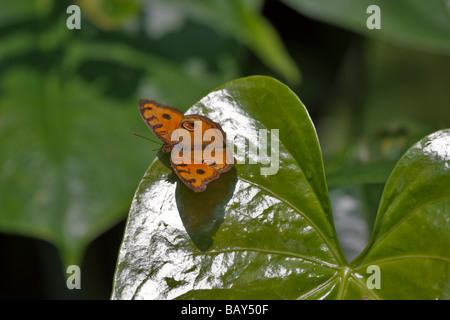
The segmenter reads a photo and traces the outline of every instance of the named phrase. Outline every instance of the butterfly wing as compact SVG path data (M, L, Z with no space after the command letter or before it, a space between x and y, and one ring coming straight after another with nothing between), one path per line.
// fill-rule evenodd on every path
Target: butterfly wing
M228 171L233 167L233 164L228 164L220 165L220 167L215 167L214 165L202 164L174 164L172 161L172 166L178 177L182 180L185 185L195 192L201 192L205 191L208 183L216 179L218 179L221 173Z
M168 106L163 105L153 100L139 99L139 111L144 121L154 134L162 141L167 144L171 146L172 145L171 138L172 133L175 129L179 128L181 121L183 118L183 113L176 109Z
M176 173L185 185L195 192L201 192L206 190L207 183L208 183L212 180L217 179L219 175L213 168L207 165L201 164L182 164L176 165L172 164L173 167Z
M208 183L215 179L219 178L220 174L229 171L233 166L234 159L231 153L226 147L226 135L219 124L206 117L198 115L185 115L181 122L180 127L187 130L191 133L191 150L190 161L182 161L183 154L173 154L176 150L172 150L171 163L175 172L185 185L195 192L200 192L205 191ZM212 141L215 147L207 151L212 140L204 141L195 141L195 133L199 133L200 126L198 124L199 120L201 123L201 137L205 137L205 132L209 129L215 129L217 130ZM201 153L202 163L194 163L195 144L201 144ZM232 163L227 163L227 151L228 153L228 162Z
M190 115L184 115L184 116L180 124L180 128L184 129L190 132L191 138L192 143L200 143L203 145L208 144L210 140L206 141L202 138L206 137L205 132L209 130L209 129L213 129L217 132L220 137L220 143L225 144L226 142L226 135L225 133L219 124L204 116L195 114ZM197 133L199 136L199 129L201 125L201 135L202 141L196 141L195 139Z

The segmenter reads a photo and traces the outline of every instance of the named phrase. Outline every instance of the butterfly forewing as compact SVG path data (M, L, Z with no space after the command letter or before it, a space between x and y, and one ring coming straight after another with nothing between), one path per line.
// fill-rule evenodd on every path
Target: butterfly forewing
M183 118L183 113L176 109L171 107L160 104L157 102L152 100L148 100L140 99L139 102L139 110L142 117L144 121L147 125L158 138L167 144L172 145L171 138L172 134L175 129L179 128L181 121Z

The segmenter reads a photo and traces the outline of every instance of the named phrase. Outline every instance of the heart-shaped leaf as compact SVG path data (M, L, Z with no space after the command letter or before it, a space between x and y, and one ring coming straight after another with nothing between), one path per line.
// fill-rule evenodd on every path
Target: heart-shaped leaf
M444 192L449 190L448 155L450 136L448 130L427 138L411 149L400 161L387 184L373 238L366 250L350 266L346 262L335 233L320 149L315 130L305 108L297 96L284 85L272 78L256 76L232 81L216 89L190 109L188 113L201 113L219 122L235 146L236 167L210 184L205 192L195 194L180 182L170 167L168 155L160 154L144 175L132 204L118 260L112 298L117 299L320 299L407 298L413 285L422 290L417 296L431 298L448 298L449 257L448 253L449 203ZM261 148L260 156L256 157L251 146L260 146L266 133L269 129L268 150ZM430 183L437 183L429 196L416 200ZM428 266L444 274L427 275L425 271ZM414 278L418 273L426 278L423 285ZM417 268L409 270L408 265L417 263ZM427 285L433 285L433 290L425 290ZM380 272L383 286L379 290ZM409 188L409 178L415 187ZM407 290L402 291L402 280Z
M213 298L274 298L289 299L296 298L333 278L339 265L345 262L334 231L320 150L315 130L304 106L295 94L283 84L269 77L250 77L230 82L212 92L193 107L188 113L201 113L220 123L237 148L235 169L210 184L205 192L196 194L187 189L176 177L166 162L168 157L163 155L152 164L142 180L132 205L118 263L113 297L117 299L142 298L212 298L210 290L214 291ZM270 155L259 159L249 152L250 146L258 146L259 129L271 130L268 139ZM280 162L271 163L275 175L261 175L261 169L271 167L266 161L277 153ZM272 135L275 129L279 129L279 139Z

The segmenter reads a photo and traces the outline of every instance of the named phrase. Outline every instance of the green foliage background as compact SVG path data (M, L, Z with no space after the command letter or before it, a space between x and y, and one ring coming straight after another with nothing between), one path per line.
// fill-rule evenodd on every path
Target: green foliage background
M337 232L347 260L352 260L367 244L384 184L397 161L407 148L427 134L450 126L450 37L449 6L447 1L398 0L394 1L326 0L243 1L92 0L69 1L43 0L25 1L1 0L0 5L0 230L0 272L3 276L0 298L109 298L116 258L124 227L123 223L139 181L155 156L154 146L133 136L133 132L149 135L137 111L137 99L149 97L184 111L214 88L237 77L256 74L270 75L289 85L307 107L319 135ZM82 291L69 291L65 286L65 268L71 264L80 264L82 272ZM382 30L367 30L366 7L377 3L382 9ZM79 5L82 13L81 30L68 30L66 8L71 4Z

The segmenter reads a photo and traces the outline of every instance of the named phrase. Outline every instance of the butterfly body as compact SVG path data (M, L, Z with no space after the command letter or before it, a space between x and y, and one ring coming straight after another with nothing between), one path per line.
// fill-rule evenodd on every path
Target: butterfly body
M229 171L233 166L233 157L226 148L226 135L219 124L204 116L200 115L185 115L180 111L175 108L169 107L152 100L141 99L139 102L139 111L144 121L150 129L164 144L162 148L163 152L171 154L171 165L175 172L184 184L195 192L201 192L205 190L208 183L213 180L219 178L220 174ZM215 133L213 142L216 147L211 151L204 139L211 131ZM180 141L173 137L181 134L186 140L191 142L186 144L187 148L183 149L179 152Z

